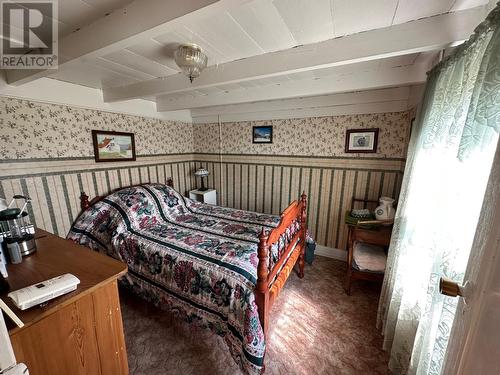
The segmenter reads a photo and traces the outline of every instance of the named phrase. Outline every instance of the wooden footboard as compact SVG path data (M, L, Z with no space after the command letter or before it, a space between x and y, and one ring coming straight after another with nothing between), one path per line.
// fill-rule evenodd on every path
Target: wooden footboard
M262 327L266 336L269 324L269 313L273 303L286 281L292 270L298 261L298 275L301 279L304 275L305 252L307 227L306 216L307 198L305 192L301 196L301 200L292 202L282 213L279 225L275 228L268 232L263 228L259 238L258 257L259 261L257 271L257 282L255 290L255 295Z

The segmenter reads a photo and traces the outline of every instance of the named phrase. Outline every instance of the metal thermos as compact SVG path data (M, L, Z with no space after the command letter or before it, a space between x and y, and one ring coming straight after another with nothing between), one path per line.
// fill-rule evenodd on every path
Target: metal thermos
M9 256L12 263L20 263L18 255L19 253L23 256L29 255L36 251L36 247L34 235L34 229L29 220L29 216L27 211L27 207L31 201L29 197L19 195L15 195L7 208L0 211L0 224L1 232L0 234L3 238L7 246ZM12 207L15 201L23 199L24 201L22 208Z
M22 261L22 257L21 250L20 246L18 242L14 241L11 242L7 241L7 246L10 259L11 263L16 264L21 263Z

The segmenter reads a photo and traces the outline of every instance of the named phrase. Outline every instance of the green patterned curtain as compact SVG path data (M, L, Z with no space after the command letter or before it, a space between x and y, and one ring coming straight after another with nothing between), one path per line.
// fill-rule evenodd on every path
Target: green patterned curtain
M440 374L455 313L457 300L440 295L438 289L439 277L446 276L459 282L463 280L498 139L500 128L500 5L497 6L468 41L429 73L423 104L412 134L403 184L398 206L378 314L378 324L384 334L384 348L390 352L389 370L396 374Z

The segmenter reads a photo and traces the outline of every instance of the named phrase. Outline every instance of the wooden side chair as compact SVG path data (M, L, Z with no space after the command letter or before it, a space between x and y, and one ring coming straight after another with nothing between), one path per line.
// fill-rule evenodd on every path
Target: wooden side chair
M345 292L350 295L352 281L356 279L379 282L383 280L387 256L387 249L390 243L390 239L392 230L392 225L380 225L385 222L380 222L373 220L370 225L364 225L362 222L355 225L349 225L347 246L348 256L347 273L345 285ZM378 205L377 201L353 198L351 208L367 208L372 210Z

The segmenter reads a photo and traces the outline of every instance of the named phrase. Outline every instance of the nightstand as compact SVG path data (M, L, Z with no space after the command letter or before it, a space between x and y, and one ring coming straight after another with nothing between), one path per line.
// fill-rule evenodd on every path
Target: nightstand
M369 218L363 219L353 218L350 214L356 203L363 203L362 207L366 208L370 205L376 205L377 201L354 198L352 198L351 211L346 211L345 221L348 227L347 249L348 253L347 260L347 274L345 286L346 293L350 296L351 285L351 281L357 279L371 281L382 282L384 277L385 268L387 260L387 253L390 243L392 231L393 220L377 220Z
M203 191L197 190L193 190L189 191L189 198L193 200L209 204L216 205L217 203L217 194L215 189L210 189Z

